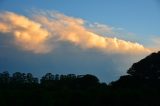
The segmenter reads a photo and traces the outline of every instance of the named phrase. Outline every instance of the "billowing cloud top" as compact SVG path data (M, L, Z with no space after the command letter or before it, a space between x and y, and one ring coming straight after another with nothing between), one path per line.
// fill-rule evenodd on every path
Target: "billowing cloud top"
M0 14L0 32L5 33L9 33L9 35L13 36L14 41L15 45L25 50L31 51L35 53L45 53L49 51L49 49L45 44L49 35L49 32L46 30L42 28L41 29L41 24L35 22L31 20L24 16L19 15L14 13L9 12L5 12Z
M40 11L42 12L37 12L32 19L27 18L27 17L10 12L6 12L0 13L0 31L1 33L5 33L13 37L14 44L24 50L30 51L36 53L46 53L52 51L53 47L58 45L59 43L57 42L62 42L64 41L80 47L83 49L96 49L103 52L108 53L129 53L133 54L146 53L150 52L150 50L142 45L137 43L135 43L128 41L122 40L115 38L101 36L92 32L88 29L85 26L85 21L82 19L70 17L60 13L56 12L50 12Z

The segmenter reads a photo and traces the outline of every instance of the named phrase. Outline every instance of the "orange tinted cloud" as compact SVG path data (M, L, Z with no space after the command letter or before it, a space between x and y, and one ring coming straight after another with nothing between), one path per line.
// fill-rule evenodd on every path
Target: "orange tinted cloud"
M33 21L29 19L24 16L19 15L14 13L9 12L5 12L0 14L0 32L7 33L9 33L9 35L13 36L14 40L14 42L16 45L24 50L33 51L31 52L38 53L44 53L49 52L50 49L45 44L46 40L47 40L49 35L48 31L42 28L40 24Z
M83 49L96 49L103 52L108 53L122 53L139 54L152 52L147 48L140 44L115 38L101 36L101 35L96 34L85 27L85 21L81 19L77 18L70 17L57 12L48 12L42 11L35 14L34 13L34 18L30 19L24 16L9 12L5 12L0 14L0 32L7 33L8 33L14 37L15 44L19 47L25 50L31 51L35 53L45 53L49 52L54 48L52 47L59 44L56 42L61 42L63 41L72 43L74 45L79 46ZM47 42L51 42L50 44Z
M85 21L81 19L70 17L67 16L56 12L47 12L49 13L44 13L40 14L40 12L38 16L35 16L37 21L43 25L51 32L54 37L58 38L57 40L63 41L67 41L86 49L92 48L97 49L104 52L109 53L129 53L133 54L149 53L150 51L149 49L138 43L136 43L115 38L107 37L102 36L94 33L89 30L85 27ZM109 31L111 31L110 29Z

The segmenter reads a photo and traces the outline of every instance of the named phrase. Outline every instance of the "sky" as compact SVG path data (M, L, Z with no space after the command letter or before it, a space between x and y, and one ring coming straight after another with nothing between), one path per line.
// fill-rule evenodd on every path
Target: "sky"
M30 72L39 77L48 72L55 74L91 74L95 75L103 82L110 82L118 79L121 75L125 75L127 70L134 63L151 53L159 50L160 32L159 30L160 26L160 0L86 0L22 0L0 0L0 72L6 70L12 73L18 71L27 73Z

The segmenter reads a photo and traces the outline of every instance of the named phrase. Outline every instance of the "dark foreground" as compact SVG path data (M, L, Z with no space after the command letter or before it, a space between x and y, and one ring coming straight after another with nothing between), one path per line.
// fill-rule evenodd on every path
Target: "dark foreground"
M143 80L143 86L142 84L142 80L138 79L132 78L129 77L131 76L125 76L121 77L119 81L115 82L112 82L109 86L104 83L99 83L98 79L94 76L92 75L76 76L72 74L65 76L56 76L57 79L53 78L53 74L47 74L41 79L41 83L38 83L32 76L28 77L22 77L25 75L21 73L17 73L13 76L15 77L10 77L10 80L4 78L3 81L1 77L0 92L0 106L120 106L124 105L133 106L160 106L160 86L155 86L160 82L156 82L156 84L150 83L148 86L148 81ZM127 77L131 78L128 81ZM130 84L127 83L129 82Z
M111 84L100 83L97 77L92 75L76 75L72 74L66 75L55 75L48 73L41 78L39 82L37 78L36 78L30 73L23 73L17 72L11 75L7 72L0 73L0 106L160 106L160 52L154 53L150 55L138 62L133 64L131 68L127 71L128 75L124 76L121 76L119 80L109 83Z

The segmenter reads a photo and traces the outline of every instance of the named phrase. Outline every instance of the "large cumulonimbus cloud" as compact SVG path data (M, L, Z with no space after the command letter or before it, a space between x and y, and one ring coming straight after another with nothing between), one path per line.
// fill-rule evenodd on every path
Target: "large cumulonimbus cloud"
M106 37L96 34L85 27L85 21L82 19L70 17L63 14L56 12L51 12L43 11L34 13L34 17L29 19L25 16L21 15L11 12L4 12L0 13L0 31L1 33L5 33L8 35L13 36L13 40L15 45L23 50L30 51L36 53L47 53L52 51L54 46L57 46L59 43L64 41L80 47L83 49L94 49L107 53L123 53L136 54L147 53L151 52L150 49L146 48L142 45L141 44L123 40L115 38L107 37Z

